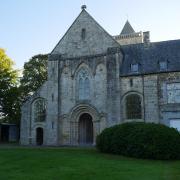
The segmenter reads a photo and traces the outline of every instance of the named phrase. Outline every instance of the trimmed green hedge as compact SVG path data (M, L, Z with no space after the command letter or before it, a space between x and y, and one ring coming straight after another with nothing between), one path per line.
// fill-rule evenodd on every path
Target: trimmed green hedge
M135 122L130 123L126 123L108 128L102 131L102 133L97 136L96 143L97 148L102 152L109 153L118 154L133 157L139 158L156 159L180 159L180 133L176 129L167 127L167 126L159 124L149 123Z

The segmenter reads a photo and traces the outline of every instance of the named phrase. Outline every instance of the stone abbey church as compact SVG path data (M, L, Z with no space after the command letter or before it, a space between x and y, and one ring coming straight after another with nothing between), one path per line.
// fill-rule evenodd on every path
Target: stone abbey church
M48 79L39 90L26 100L22 107L21 132L21 136L20 140L22 145L56 145L95 145L96 137L103 129L121 123L135 121L161 123L171 127L180 128L180 40L176 40L151 43L149 32L135 32L128 20L119 36L110 36L93 18L86 10L84 5L81 12L62 38L49 55L48 64Z

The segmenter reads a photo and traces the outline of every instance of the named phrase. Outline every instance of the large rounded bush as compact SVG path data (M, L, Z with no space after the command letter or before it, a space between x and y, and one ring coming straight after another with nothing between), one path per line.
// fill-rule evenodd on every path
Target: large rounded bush
M176 130L174 128L170 128L164 125L151 123L131 122L133 123L126 123L108 128L102 131L102 133L97 136L96 145L98 149L102 152L118 154L133 157L139 158L158 159L180 159L180 133Z

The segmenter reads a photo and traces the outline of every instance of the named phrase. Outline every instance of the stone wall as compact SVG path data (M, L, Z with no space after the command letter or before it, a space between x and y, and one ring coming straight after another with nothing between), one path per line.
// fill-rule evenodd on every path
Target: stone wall
M121 85L121 102L122 112L121 114L123 121L129 121L126 119L125 110L125 98L130 94L136 94L140 96L141 100L142 115L142 119L138 119L138 121L153 122L158 123L159 121L159 113L158 96L157 79L157 75L143 75L139 76L135 76L123 77L120 79Z
M113 125L117 124L121 121L120 112L120 89L119 74L119 70L122 60L122 54L119 52L118 52L114 54L109 54L107 57L107 99L106 103L107 109L107 126L109 127ZM110 53L112 49L113 52L112 48L110 51L109 49Z
M59 96L60 94L59 102L60 106L59 111L59 128L60 132L59 137L59 142L67 145L71 143L71 144L75 144L78 142L71 142L77 140L72 140L71 136L77 136L71 134L78 134L78 124L76 125L79 116L72 119L71 114L73 114L77 106L87 105L86 113L93 113L89 115L94 116L94 129L96 135L106 127L118 123L120 118L119 111L120 107L119 98L120 100L119 89L119 62L123 56L119 53L115 53L104 55L88 57L72 59L66 59L60 60L60 68L59 66L61 76L59 83ZM86 100L80 100L78 97L77 76L79 71L84 68L87 69L89 73L90 83L90 98ZM112 68L112 61L115 64ZM114 68L118 68L114 72ZM91 112L91 108L95 110ZM82 109L82 114L84 111ZM111 82L114 81L114 83ZM74 123L74 125L71 124Z
M50 145L57 145L58 143L57 135L58 133L58 116L59 98L59 92L58 94L59 86L58 88L59 70L58 65L59 65L57 60L55 61L49 61L48 64L48 80L47 93L48 91L47 98L48 105L47 108L47 114L46 129L45 144Z
M176 97L174 103L172 100L169 104L168 99L168 95L167 84L175 84L180 83L180 72L173 72L171 73L163 73L159 74L158 79L158 86L159 94L158 96L160 108L159 110L160 116L160 123L162 123L168 126L170 125L170 121L174 119L180 119L180 104L178 103L176 103L178 96ZM175 95L178 92L174 92Z
M63 37L52 52L52 54L61 54L65 57L70 58L81 56L95 55L98 54L106 53L107 49L110 47L119 47L119 45L97 22L84 10L83 10L78 17L70 27ZM85 30L85 38L82 38L82 31Z
M159 123L159 107L158 96L158 92L157 79L158 79L157 75L145 75L144 78L143 82L144 84L144 100L145 122L150 122Z
M153 54L159 54L159 50L160 46L154 50L154 44L152 51L147 51L146 46L142 46L143 48L137 51L140 47L134 49L130 46L126 46L120 47L119 43L123 45L141 43L146 40L149 43L149 32L144 32L144 38L142 32L113 38L83 9L81 13L56 46L49 57L48 66L48 81L23 104L22 108L21 131L21 144L25 145L32 144L36 145L36 128L41 127L44 131L44 145L78 145L79 133L79 121L80 117L83 113L87 113L92 117L93 127L93 143L95 144L96 136L105 128L120 123L127 122L125 105L127 96L131 94L137 94L141 101L141 107L142 119L131 119L131 121L140 121L169 124L170 118L178 118L180 115L180 108L179 103L168 103L167 98L167 83L173 83L180 82L180 73L161 73L158 71L147 71L152 64L156 67L159 64L155 61L163 59L166 51L170 49L167 45L160 57L155 58L152 63L152 58L157 57ZM44 98L47 103L46 121L42 122L35 122L32 115L32 104L38 98ZM129 73L130 66L132 62L139 62L146 69L141 69L143 73L151 72L146 75L140 72L133 74ZM80 72L87 77L80 81ZM174 53L179 44L175 44ZM129 71L121 72L122 68ZM85 33L82 38L82 32Z
M116 50L114 53L112 49L105 55L71 59L66 59L60 58L56 61L49 61L48 70L48 81L30 98L26 102L22 107L21 134L21 144L25 145L32 144L36 144L36 128L41 126L44 130L44 145L78 145L78 122L79 118L82 113L88 113L93 117L94 133L94 144L96 137L104 128L127 121L125 111L125 98L130 94L137 94L141 97L142 105L142 119L138 119L138 121L142 121L167 124L169 127L171 119L178 119L180 116L180 106L176 103L168 103L167 84L172 83L180 83L180 73L166 73L121 77L119 71L122 60L122 54ZM76 82L77 74L81 68L87 68L90 73L91 88L90 99L88 100L78 100L78 91ZM45 98L47 101L47 117L45 122L34 122L32 115L32 103L39 97Z
M142 119L137 120L140 121L144 121L144 99L143 92L144 94L143 85L143 77L141 76L132 76L130 77L122 77L120 78L121 88L120 93L121 91L121 114L122 122L127 122L129 121L126 117L126 97L131 94L136 94L140 96L141 98L142 108ZM135 121L132 119L131 119L130 121Z
M44 129L44 139L46 143L46 138L47 132L45 128L46 122L48 121L46 118L45 122L35 122L33 118L32 105L35 100L39 98L44 98L47 102L47 94L48 94L47 90L48 82L46 82L32 95L34 96L29 97L23 105L21 109L22 114L21 117L20 134L20 143L23 145L32 145L30 144L36 145L36 128L41 127Z
M30 102L26 102L21 108L21 115L22 113L21 118L20 133L20 141L21 145L26 145L31 144L31 135L30 131L31 123L30 125L31 119L30 113L31 111L31 104Z
M121 45L123 45L136 44L143 43L143 33L141 32L139 32L137 33L124 35L114 36L115 40Z

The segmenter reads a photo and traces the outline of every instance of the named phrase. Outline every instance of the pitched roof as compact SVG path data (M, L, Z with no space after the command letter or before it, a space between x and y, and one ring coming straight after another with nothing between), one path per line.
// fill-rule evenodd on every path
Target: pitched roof
M127 20L120 34L121 35L130 34L135 33L135 32L128 20Z
M52 54L60 54L65 57L70 58L78 57L82 56L86 56L94 54L98 54L105 53L109 47L118 47L120 46L115 39L104 30L94 19L84 8L79 15L70 27L62 38L58 43L51 53ZM84 30L85 28L86 38L82 40L82 30Z
M121 46L121 49L124 55L124 57L121 68L121 73L120 71L121 76L126 76L136 74L144 74L157 73L162 72L159 67L159 62L162 61L167 61L168 66L167 70L162 71L165 72L180 71L180 40L171 40L173 41L154 42L156 43L144 44L145 43L139 44ZM135 73L131 72L130 65L135 63L138 63L140 66L139 72Z

